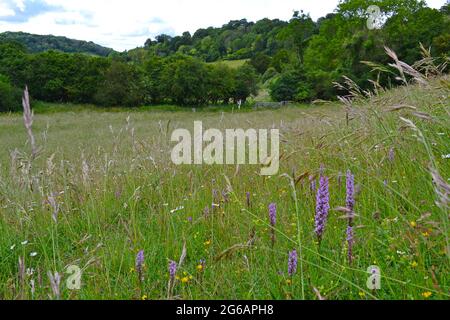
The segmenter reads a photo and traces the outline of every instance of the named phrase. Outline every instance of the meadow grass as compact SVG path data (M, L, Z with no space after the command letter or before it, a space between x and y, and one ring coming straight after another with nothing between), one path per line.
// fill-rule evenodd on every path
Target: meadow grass
M428 85L400 87L368 99L359 99L349 108L337 103L304 107L286 107L279 110L220 112L181 110L170 112L150 108L112 112L81 107L73 112L57 110L35 115L33 129L40 152L36 160L30 161L30 149L20 113L0 115L0 299L54 299L48 275L48 271L61 273L61 299L318 299L318 292L327 299L449 299L449 276L448 209L442 203L445 199L437 195L430 171L432 165L447 184L450 171L449 160L442 156L450 152L449 94L447 77L431 81ZM170 160L172 131L176 128L192 129L194 120L202 120L204 128L279 128L282 136L280 173L276 177L261 177L258 166L175 166ZM324 174L330 178L330 214L320 246L314 233L314 221L316 198L310 182L317 181L322 165ZM346 206L345 174L348 169L354 174L356 187L354 259L351 265L348 261L346 235L347 222L336 208ZM81 290L67 290L65 269L70 265L78 265L83 270ZM378 265L382 273L382 288L374 292L366 288L368 266ZM186 256L170 289L168 261L179 261L184 247ZM288 253L295 249L299 254L298 272L291 278L288 274ZM275 242L272 246L268 206L277 203L277 222L275 226ZM144 251L143 281L139 280L134 259L140 250ZM399 117L412 120L412 126ZM250 207L245 198L250 192Z

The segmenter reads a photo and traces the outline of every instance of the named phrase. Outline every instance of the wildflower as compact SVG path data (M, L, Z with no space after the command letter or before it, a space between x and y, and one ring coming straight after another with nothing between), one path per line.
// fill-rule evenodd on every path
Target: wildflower
M289 279L287 281L286 279L286 283L288 286L292 285L292 281L293 280Z
M410 225L412 228L416 228L417 227L417 223L415 221L411 221L410 224Z
M288 269L288 273L291 278L297 271L297 265L298 261L297 252L298 251L294 250L289 253Z
M28 242L26 239L25 241L21 242L21 245L25 246L26 244L27 246Z
M395 149L393 148L391 148L389 152L389 153L388 157L391 162L394 162L395 158Z
M147 295L143 295L141 299L143 301L148 300L148 296Z
M316 181L314 176L310 176L310 188L311 192L315 192L316 190Z
M363 292L359 292L360 299L361 298L365 298L366 294Z
M32 252L31 254L30 252L30 257L35 257L39 254L36 252Z
M175 278L177 270L177 263L173 261L170 261L169 264L169 270L170 278L173 279Z
M347 229L347 238L346 238L348 245L348 258L350 266L352 263L353 257L353 253L354 235L354 231L352 226L348 226Z
M196 268L198 272L202 272L204 270L204 266L201 264L199 264Z
M275 228L277 217L277 208L275 203L273 203L269 205L269 219L271 227L272 227L270 231L271 235L271 239L272 245L273 247L275 244Z
M415 261L414 260L411 264L411 267L414 268L418 267L418 263Z
M189 223L192 223L193 221L193 217L188 217L188 219L187 219Z
M273 203L269 205L269 217L271 226L274 227L276 225L276 221L277 217L276 218L277 212L277 208L275 203Z
M190 278L186 276L187 277L183 277L181 280L182 283L185 284L189 283L190 279Z
M209 246L213 243L212 242L211 240L207 240L204 244L205 246Z
M315 232L317 236L320 244L322 239L328 217L330 207L329 202L329 181L327 177L323 176L320 179L320 184L319 189L317 192L316 208L315 225Z
M354 175L352 174L350 170L348 170L347 174L346 189L347 193L346 194L346 207L352 212L353 212L355 203L354 194L355 196L354 178Z
M144 259L145 259L143 250L139 251L136 257L136 263L135 265L139 280L141 283L144 279L143 272Z
M428 292L430 291L422 293L422 297L424 297L426 299L430 298L432 296L432 292Z
M185 209L184 206L179 206L181 207L177 207L177 208L170 211L171 214L173 214L180 211Z

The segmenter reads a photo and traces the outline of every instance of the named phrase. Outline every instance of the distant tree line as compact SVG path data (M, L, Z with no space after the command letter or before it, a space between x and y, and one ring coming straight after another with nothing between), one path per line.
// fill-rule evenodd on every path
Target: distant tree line
M173 103L185 105L226 103L244 101L258 92L258 85L267 88L274 101L310 101L314 99L332 99L339 93L333 84L345 75L355 80L357 84L365 88L369 85L368 80L375 76L369 66L360 62L370 61L385 65L390 62L384 52L384 46L391 47L404 62L411 64L420 59L420 42L426 48L431 47L433 56L438 57L448 56L450 51L450 5L446 4L439 10L429 8L423 0L342 0L335 12L315 21L301 11L295 12L290 22L264 19L255 23L244 20L232 21L220 28L199 29L192 35L188 32L175 37L163 34L147 41L144 47L121 53L113 52L106 57L50 51L34 53L16 42L0 41L0 110L8 110L21 103L14 104L9 101L17 101L17 89L28 83L33 98L45 101L58 102L92 103L107 106L119 105L130 106L145 104ZM370 31L366 24L369 16L365 9L373 3L380 7L382 27ZM246 63L238 68L232 68L216 61L246 59ZM389 76L380 76L381 85L390 84Z
M15 110L20 109L20 94L17 88L23 88L27 84L34 99L50 102L60 102L87 103L105 106L135 106L160 103L174 103L182 105L198 105L236 102L240 100L244 102L251 95L257 93L257 73L249 63L235 69L222 64L207 64L196 58L178 54L166 58L151 56L140 64L126 62L123 58L115 56L106 58L81 54L70 54L57 51L50 51L34 54L28 53L24 47L17 43L1 43L0 48L0 111Z
M130 61L138 61L148 55L165 56L180 53L197 57L205 61L249 59L259 74L261 82L267 85L274 100L306 101L317 98L332 99L338 93L331 83L339 81L344 74L353 79L361 86L367 86L367 80L373 77L370 67L360 61L371 61L387 65L388 59L384 51L384 46L388 46L395 51L402 60L410 64L420 59L420 42L426 48L431 47L433 56L437 57L450 54L450 16L448 3L439 10L429 8L423 0L342 0L335 12L315 21L301 11L296 11L289 22L265 19L253 23L244 19L232 21L220 28L199 29L191 36L189 32L173 37L163 34L147 41L144 48L138 48L122 54ZM377 30L369 30L367 23L369 16L366 9L371 5L380 6L382 28ZM389 80L382 78L383 85Z
M21 32L5 32L0 34L0 42L10 42L12 41L21 43L31 53L37 53L51 50L55 50L70 53L82 53L101 56L107 56L115 52L113 49L107 48L99 45L92 42L70 39L66 37L49 35L38 35Z

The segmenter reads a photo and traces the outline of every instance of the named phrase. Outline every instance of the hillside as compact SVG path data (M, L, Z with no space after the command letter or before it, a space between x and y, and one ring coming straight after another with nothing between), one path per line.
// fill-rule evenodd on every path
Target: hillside
M115 50L107 48L94 43L85 41L70 39L66 37L47 35L38 35L20 32L5 32L0 34L0 43L2 42L15 41L20 43L26 47L30 53L37 53L52 50L57 50L68 53L83 53L101 56L107 56Z

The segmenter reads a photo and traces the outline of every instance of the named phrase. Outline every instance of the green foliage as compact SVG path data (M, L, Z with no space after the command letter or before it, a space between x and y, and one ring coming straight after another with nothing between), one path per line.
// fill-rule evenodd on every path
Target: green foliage
M273 81L270 86L270 94L273 100L278 101L293 101L300 102L309 100L311 97L311 92L306 78L302 70L298 69L296 70L292 70L284 73Z
M140 71L132 65L127 64L114 59L108 69L106 69L103 75L104 80L100 84L97 92L95 96L95 101L99 104L105 106L127 106L134 107L142 104L144 93L143 77Z
M205 64L204 64L197 60L189 57L181 57L168 64L163 73L162 80L165 89L164 91L168 93L173 101L179 104L201 104L205 102L207 93L206 88L207 70Z
M16 111L20 110L21 106L21 92L17 89L12 86L9 80L6 76L0 74L0 112L11 111Z
M0 43L5 42L17 42L23 45L29 52L36 53L52 50L56 50L68 53L82 53L101 56L107 56L115 51L113 50L96 44L91 42L69 39L69 38L50 35L37 35L20 32L5 32L0 34Z
M270 66L271 64L271 59L272 58L267 55L262 53L257 53L250 61L250 63L255 69L259 74L264 74Z
M242 100L244 103L250 95L255 95L258 89L257 82L257 77L256 70L249 64L245 64L236 70L235 76L235 85L233 94L233 98L235 102Z
M309 15L296 11L289 22L277 20L263 19L254 23L244 19L231 21L219 28L198 29L193 35L185 31L180 37L162 34L153 39L147 40L144 47L121 53L101 49L92 44L79 42L59 37L35 36L22 33L0 33L0 73L8 76L11 85L19 89L28 85L34 98L44 101L60 103L95 103L103 105L134 105L172 103L187 105L236 102L257 94L258 82L270 88L272 98L276 100L304 101L317 98L324 99L334 99L338 93L332 84L345 75L353 79L362 89L367 89L372 70L361 61L370 61L385 65L389 62L383 46L391 47L403 62L411 64L420 59L420 42L426 48L431 47L431 55L439 57L448 56L450 51L450 20L448 4L440 10L431 9L421 0L344 0L339 3L336 12L314 22ZM373 3L381 8L382 27L371 31L367 26L368 15L365 9ZM381 85L393 84L395 80L386 75L379 79ZM65 53L60 51L75 52L87 52L91 54ZM90 54L109 55L105 57L94 56Z

